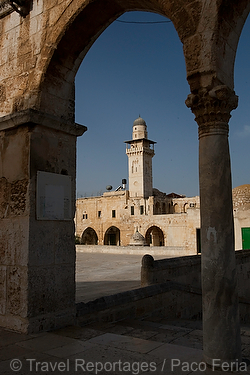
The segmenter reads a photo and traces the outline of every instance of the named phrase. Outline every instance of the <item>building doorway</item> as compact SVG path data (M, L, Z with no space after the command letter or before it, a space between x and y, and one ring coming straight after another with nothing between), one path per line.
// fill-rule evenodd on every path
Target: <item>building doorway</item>
M120 244L120 231L117 227L113 226L106 231L104 239L104 245L117 246L121 245Z
M86 228L88 229L85 229L82 235L81 242L82 245L97 245L98 243L98 237L94 229L90 227Z
M243 250L247 250L250 249L250 228L248 227L244 227L246 228L241 228L242 234L242 248Z
M163 232L160 228L156 226L151 226L147 231L145 236L147 244L147 245L152 246L164 246L164 236Z

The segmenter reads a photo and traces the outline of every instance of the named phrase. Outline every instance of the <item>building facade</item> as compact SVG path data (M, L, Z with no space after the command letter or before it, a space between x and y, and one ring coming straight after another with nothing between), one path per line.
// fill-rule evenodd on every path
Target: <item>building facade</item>
M155 153L154 148L155 142L148 139L147 126L145 121L139 116L133 124L132 140L126 142L126 153L128 157L128 170L129 190L123 185L115 191L107 191L102 196L76 199L76 234L80 239L80 244L118 245L126 246L131 244L131 239L137 230L144 237L147 245L156 246L182 247L184 253L197 253L197 247L200 223L199 216L199 197L188 198L174 193L168 194L161 192L153 187L152 159Z
M114 191L107 191L102 196L82 198L77 199L75 220L76 226L76 234L81 244L92 245L102 245L127 246L133 244L133 235L138 231L144 238L147 246L164 246L170 248L178 248L183 255L195 254L200 252L200 202L199 197L188 197L173 193L169 194L164 193L153 187L152 159L155 153L154 148L155 142L148 139L147 124L140 116L133 124L132 140L126 142L126 153L128 157L128 168L129 190L124 184ZM249 247L250 227L250 190L249 185L244 185L233 190L235 233L235 244L237 250Z

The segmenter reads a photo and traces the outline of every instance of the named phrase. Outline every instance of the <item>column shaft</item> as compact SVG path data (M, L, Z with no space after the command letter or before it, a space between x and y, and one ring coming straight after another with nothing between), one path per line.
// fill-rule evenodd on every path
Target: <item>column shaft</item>
M201 223L201 255L203 314L203 342L204 358L207 363L213 366L216 359L219 366L223 361L230 363L241 360L241 349L238 298L237 277L235 255L232 191L230 158L228 140L228 125L231 110L237 108L238 98L232 90L223 84L209 89L201 88L187 97L186 105L192 109L199 127L199 164Z
M228 138L226 134L212 134L200 138L199 153L200 194L201 206L201 244L203 312L203 343L204 357L207 362L213 366L213 359L218 359L230 362L241 358L241 351L239 321L238 303L237 277L235 260L233 215L230 160L228 142Z

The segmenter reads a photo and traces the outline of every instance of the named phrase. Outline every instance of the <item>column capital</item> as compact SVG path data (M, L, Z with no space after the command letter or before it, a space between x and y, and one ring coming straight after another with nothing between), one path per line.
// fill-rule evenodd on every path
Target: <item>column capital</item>
M195 119L199 126L199 137L215 134L224 134L228 135L228 123L231 116L230 113L232 110L237 108L238 104L238 97L235 92L225 85L218 85L211 89L202 88L196 92L189 94L185 102L188 108L190 108L195 115Z

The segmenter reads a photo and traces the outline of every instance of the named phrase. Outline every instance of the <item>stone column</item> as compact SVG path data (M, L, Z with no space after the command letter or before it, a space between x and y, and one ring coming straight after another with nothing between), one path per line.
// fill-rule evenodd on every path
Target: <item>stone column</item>
M241 360L240 326L239 322L238 301L237 278L235 255L233 213L230 157L228 141L228 125L231 110L236 108L238 98L228 87L223 85L210 90L202 90L198 93L189 95L186 102L187 106L191 108L196 117L199 128L199 165L201 221L201 243L203 318L203 351L205 361L210 365L218 365L225 361L230 363Z
M66 123L59 119L37 111L29 110L7 116L0 119L0 274L0 326L26 333L47 330L74 323L75 315L75 254L74 231L75 193L76 150L76 137L83 134L86 128L72 123Z

